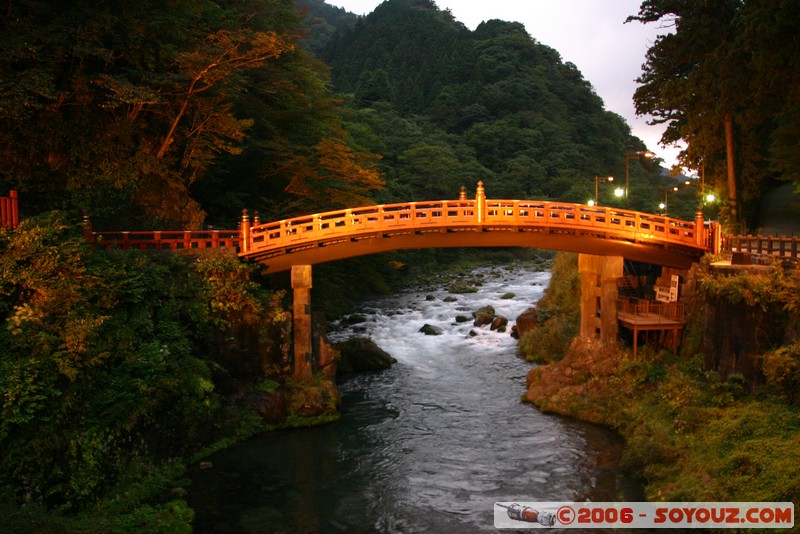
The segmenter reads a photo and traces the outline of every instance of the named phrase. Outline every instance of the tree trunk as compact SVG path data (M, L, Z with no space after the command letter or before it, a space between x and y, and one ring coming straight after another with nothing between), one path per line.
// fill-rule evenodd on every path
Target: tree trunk
M725 129L727 160L728 199L730 213L731 223L737 231L741 230L738 228L739 220L736 186L734 159L733 127L731 113L727 113L725 117Z

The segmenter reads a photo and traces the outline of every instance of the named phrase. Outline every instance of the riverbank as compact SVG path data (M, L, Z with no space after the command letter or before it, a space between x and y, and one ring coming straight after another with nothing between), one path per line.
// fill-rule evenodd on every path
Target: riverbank
M797 343L775 348L760 356L762 378L757 387L750 387L752 380L735 373L722 380L719 373L708 370L703 357L702 336L694 335L677 355L665 350L641 349L635 361L628 346L604 346L592 341L574 340L562 359L534 369L528 374L526 399L542 410L600 424L616 430L626 441L621 464L640 475L648 501L795 501L800 500L800 415L796 403L800 351ZM705 278L703 295L723 295L742 306L768 309L763 299L786 300L777 309L797 314L797 276L784 277L774 270L771 280ZM705 315L702 304L688 320L688 332L703 332ZM554 275L553 280L568 277Z

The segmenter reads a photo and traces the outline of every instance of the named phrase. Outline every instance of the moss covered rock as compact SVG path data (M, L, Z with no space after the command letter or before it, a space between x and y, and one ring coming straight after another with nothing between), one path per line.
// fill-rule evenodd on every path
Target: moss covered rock
M375 371L387 369L391 367L397 360L388 353L380 348L375 342L368 338L356 337L333 345L339 352L340 358L337 364L337 371L342 374Z

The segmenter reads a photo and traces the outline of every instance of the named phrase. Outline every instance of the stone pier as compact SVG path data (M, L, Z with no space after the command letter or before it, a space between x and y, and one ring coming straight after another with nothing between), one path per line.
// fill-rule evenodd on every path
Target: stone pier
M579 254L579 270L581 285L581 313L580 336L585 339L596 339L604 343L615 343L618 332L618 317L617 312L618 290L618 279L623 276L624 260L619 256L600 256L584 254Z
M291 271L291 284L293 291L293 321L294 355L293 379L297 382L309 382L312 377L312 325L311 304L312 270L311 265L293 265Z

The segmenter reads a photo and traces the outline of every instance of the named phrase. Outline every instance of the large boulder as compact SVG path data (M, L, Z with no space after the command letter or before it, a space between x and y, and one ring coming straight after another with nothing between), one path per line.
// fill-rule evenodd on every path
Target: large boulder
M259 394L255 394L250 397L250 403L257 411L265 422L271 424L281 424L285 422L288 414L288 403L285 391L281 390L278 390L267 393Z
M426 335L442 335L444 331L440 328L429 324L424 324L419 330L420 333L424 333Z
M521 339L526 333L535 329L538 327L538 311L534 308L528 308L517 317L515 327L511 330Z
M477 311L472 314L474 318L473 326L479 327L487 324L491 324L495 318L495 310L492 305L488 305L481 308Z
M447 289L449 293L474 293L478 291L477 287L471 284L466 281L461 279L457 279L449 283Z
M388 353L381 349L375 342L368 338L356 337L335 344L334 347L339 351L340 357L337 366L338 373L353 373L374 371L387 369L391 367L397 360Z
M508 321L507 317L501 316L497 316L491 323L490 330L494 331L505 332Z
M325 379L314 383L306 384L298 384L291 388L288 397L288 412L290 416L309 417L314 417L326 415L336 415L340 402L338 391L335 384L331 380Z

